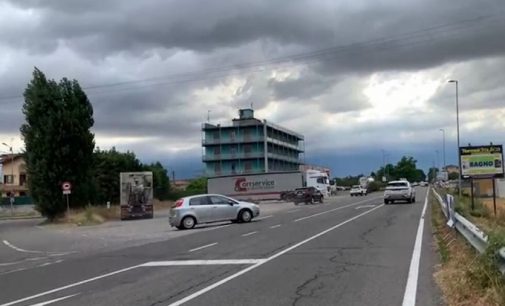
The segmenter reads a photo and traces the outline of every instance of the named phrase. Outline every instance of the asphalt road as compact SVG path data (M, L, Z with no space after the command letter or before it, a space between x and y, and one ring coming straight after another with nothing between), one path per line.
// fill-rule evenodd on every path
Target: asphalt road
M338 197L321 205L298 206L261 215L262 219L246 224L222 224L198 231L181 231L181 235L143 245L101 252L85 252L68 256L61 262L39 267L0 275L0 305L248 305L403 305L440 305L440 297L432 278L433 269L437 258L433 248L429 212L425 207L426 188L419 188L417 192L417 204L383 205L380 193L364 197Z

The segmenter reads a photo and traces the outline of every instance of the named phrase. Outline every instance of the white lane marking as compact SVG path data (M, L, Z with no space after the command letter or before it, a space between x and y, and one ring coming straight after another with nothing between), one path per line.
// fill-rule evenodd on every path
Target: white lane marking
M253 232L246 233L241 235L242 237L246 237L257 233L257 231L251 231Z
M422 246L424 223L426 211L430 189L429 187L428 189L424 204L419 222L415 243L410 264L409 272L403 300L402 306L415 306L416 302L416 298L418 278Z
M7 240L3 240L3 243L7 246L19 252L30 253L46 253L42 251L40 251L28 250L17 247L13 245L8 241Z
M160 261L148 262L139 266L144 267L150 267L171 266L178 266L201 265L236 265L255 264L260 263L266 259L225 259L223 260L189 260L167 261Z
M356 210L364 208L371 208L377 206L375 205L371 204L373 205L363 205L355 207Z
M357 205L368 201L375 200L377 199L369 199L365 200L354 203L348 205L342 206L332 209L318 213L304 217L300 218L294 220L294 222L298 222L303 220L318 216L328 213L338 210Z
M292 210L286 212L288 213L293 213L300 210L301 209L294 209Z
M74 253L78 253L76 251L66 252L49 252L33 250L28 250L20 248L12 244L8 241L6 240L1 241L7 246L19 252L27 253L42 254L48 254L48 256L62 256ZM33 259L31 260L35 260L37 259Z
M140 265L133 266L118 270L105 274L74 283L64 286L47 291L20 299L3 304L0 305L1 306L8 306L12 305L37 298L43 296L74 287L91 282L97 280L124 272L140 267Z
M32 306L42 306L49 305L49 304L64 300L75 296L81 294L79 293L75 294L74 294L62 297L48 301L43 302L35 304L30 305Z
M206 248L211 247L218 244L216 241L215 243L213 243L202 246L192 249L189 250L189 252L192 252Z
M272 229L277 228L281 226L282 225L279 224L275 225L269 227Z
M236 278L280 256L323 235L342 226L359 218L383 206L383 204L380 205L355 216L325 230L300 242L277 253L267 258L263 261L246 268L219 281L213 284L183 298L175 302L170 304L169 306L178 306L183 304L189 301L230 281L231 280Z
M4 263L0 263L0 267L4 266L8 266L17 264L25 262L25 260L21 260L21 261L10 262Z
M19 268L17 269L8 271L0 273L0 275L4 275L13 273L22 271L27 270L29 269L27 268Z
M217 227L205 228L198 228L196 229L201 229L203 231L210 231L223 228L231 226L231 224L224 224L226 225L215 226Z
M53 264L51 262L48 262L41 264L36 267L42 267L47 266Z
M255 220L263 220L274 216L272 215L268 215L263 217L252 219Z

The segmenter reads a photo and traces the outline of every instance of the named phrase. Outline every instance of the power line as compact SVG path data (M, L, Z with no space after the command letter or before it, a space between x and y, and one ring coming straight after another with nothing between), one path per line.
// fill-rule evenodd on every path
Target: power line
M491 20L498 17L498 15L488 15L430 27L419 30L404 33L386 38L384 37L371 40L326 48L309 52L274 58L266 60L216 67L190 72L136 80L93 85L82 87L86 90L114 89L116 90L99 91L87 94L91 96L97 94L112 93L127 90L135 90L146 87L165 85L179 84L221 78L231 75L240 74L246 71L261 71L265 66L276 65L291 65L294 63L304 62L333 60L339 55L343 55L347 53L351 53L355 55L368 52L372 47L374 52L410 47L421 44L433 42L433 36L448 33L458 32L467 29L471 29L480 24L485 20ZM0 100L5 100L18 99L24 96L10 96L0 97ZM135 86L125 87L125 85L137 85Z

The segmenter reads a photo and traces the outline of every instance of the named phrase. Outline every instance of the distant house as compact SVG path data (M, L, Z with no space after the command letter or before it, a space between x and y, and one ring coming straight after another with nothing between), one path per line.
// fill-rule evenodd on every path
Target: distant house
M0 192L3 197L7 197L12 195L17 196L26 196L28 192L27 181L26 168L26 164L22 154L5 154L0 156L0 163L2 166L2 180L3 184L0 187Z
M191 182L190 180L174 180L176 181L171 181L171 187L178 190L186 190L186 189Z
M455 173L459 173L459 167L455 165L448 165L444 168L445 170L448 174Z

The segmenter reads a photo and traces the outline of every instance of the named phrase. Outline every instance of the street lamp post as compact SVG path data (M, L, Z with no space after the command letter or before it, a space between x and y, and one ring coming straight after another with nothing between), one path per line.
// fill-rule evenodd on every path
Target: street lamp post
M458 80L450 80L447 82L451 83L455 83L456 95L456 111L457 131L457 146L458 162L459 172L458 185L459 197L461 198L462 191L461 190L461 178L462 174L461 163L461 159L459 150L460 146L460 140L459 119L459 85Z
M442 131L443 141L443 162L444 170L447 170L445 169L447 165L446 166L446 161L445 144L445 129L440 129L441 133Z
M13 150L12 146L7 145L6 143L3 143L1 144L7 147L8 147L11 155L11 191L9 199L11 212L11 215L14 215L13 205L14 191L14 157Z

